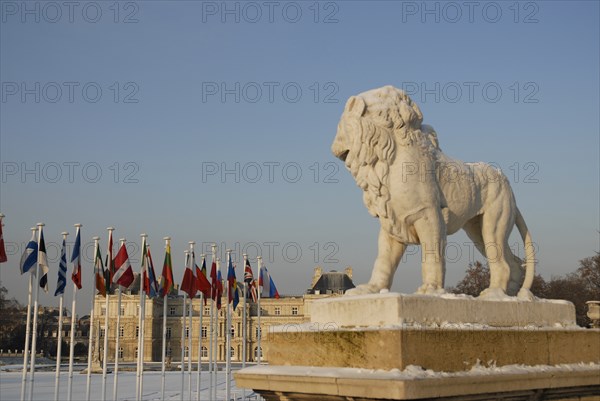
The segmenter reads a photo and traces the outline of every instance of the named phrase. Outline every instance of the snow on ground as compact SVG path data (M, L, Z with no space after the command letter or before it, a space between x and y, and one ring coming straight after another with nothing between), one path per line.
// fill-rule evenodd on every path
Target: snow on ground
M20 401L22 372L13 369L7 370L5 366L0 372L0 401ZM34 378L34 401L54 401L55 372L47 371L36 372ZM161 371L146 371L144 375L144 389L142 399L146 401L161 400ZM118 401L135 400L136 371L129 371L118 373ZM181 399L181 372L170 371L166 372L165 387L165 400L174 401ZM73 386L72 401L86 401L86 386L87 374L80 374L77 369L73 376ZM91 400L101 400L102 388L102 374L92 374L91 379ZM200 400L205 401L209 400L209 375L207 371L201 371L201 380ZM217 379L217 401L225 400L225 372L219 371ZM68 372L61 372L59 401L67 400ZM235 382L232 376L232 399L242 401L243 390L235 387ZM107 400L112 400L113 386L113 374L108 374L107 379ZM196 370L192 374L192 391L191 400L196 401ZM245 390L246 400L261 400L258 396L250 390ZM185 373L184 401L189 401L188 384L188 374Z

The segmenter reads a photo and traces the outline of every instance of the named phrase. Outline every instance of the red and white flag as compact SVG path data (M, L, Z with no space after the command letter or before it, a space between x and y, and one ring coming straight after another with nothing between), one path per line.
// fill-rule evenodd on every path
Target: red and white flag
M184 276L180 287L181 291L187 292L189 298L194 298L197 292L196 283L196 279L193 272L192 268L195 263L193 259L193 253L187 255L186 260L186 268L184 272Z
M127 288L131 285L134 280L134 276L133 271L131 265L129 261L128 255L125 243L123 243L116 256L114 262L114 273L113 277L112 282L121 286Z

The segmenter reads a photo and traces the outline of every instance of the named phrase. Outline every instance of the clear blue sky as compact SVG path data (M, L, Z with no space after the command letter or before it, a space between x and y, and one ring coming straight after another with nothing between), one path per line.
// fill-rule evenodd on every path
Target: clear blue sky
M346 98L359 92L389 84L408 89L424 113L425 121L436 128L443 151L462 160L494 162L510 177L518 203L538 245L539 271L546 278L575 270L579 260L600 251L599 240L599 3L595 1L479 2L470 9L462 2L279 2L271 6L256 2L206 2L193 1L97 2L82 2L70 9L61 3L1 1L0 56L2 91L0 123L2 178L0 185L0 211L6 214L4 232L10 262L0 266L0 279L11 295L25 303L27 280L18 273L18 261L33 224L44 221L51 260L50 294L40 297L44 305L58 304L54 297L60 232L68 230L74 240L74 223L82 223L84 244L98 234L105 254L107 226L116 226L115 238L125 237L139 246L141 232L148 233L158 271L163 262L163 236L172 235L176 282L183 275L183 251L189 241L247 250L252 259L261 252L282 294L300 294L308 287L314 266L337 270L352 265L357 283L367 280L376 254L377 221L368 215L359 189L343 165L330 154L330 147ZM470 261L483 258L471 248L464 233L450 237L447 284L456 284ZM393 290L412 293L420 283L419 255L411 251L399 268ZM91 248L87 248L81 311L87 311L91 286ZM513 234L511 242L523 252L519 238ZM131 247L133 260L139 258L139 248Z

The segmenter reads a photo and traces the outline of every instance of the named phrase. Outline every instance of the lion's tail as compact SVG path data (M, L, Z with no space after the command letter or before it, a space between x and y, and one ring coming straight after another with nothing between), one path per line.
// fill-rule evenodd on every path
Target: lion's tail
M521 288L521 291L529 292L533 282L535 271L535 248L529 231L522 215L517 207L517 211L515 223L524 242L526 265L525 263L526 271L525 278Z

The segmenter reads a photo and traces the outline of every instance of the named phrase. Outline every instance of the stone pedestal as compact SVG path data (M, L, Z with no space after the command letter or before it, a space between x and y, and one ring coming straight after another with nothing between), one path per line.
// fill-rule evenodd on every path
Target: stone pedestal
M322 324L332 324L340 328L349 327L411 326L468 325L479 325L495 327L576 327L574 304L567 301L555 300L521 301L514 297L507 297L501 300L482 300L464 295L447 294L442 296L408 295L396 293L332 298L315 301L310 308L311 322Z
M269 366L258 366L239 371L235 376L238 387L251 388L271 400L362 400L447 398L468 395L470 399L536 397L540 399L566 399L570 397L600 394L600 331L575 327L574 305L563 301L546 301L526 302L513 299L490 301L454 296L440 297L394 294L382 294L373 296L344 297L315 301L311 307L311 322L301 325L275 327L269 334Z

